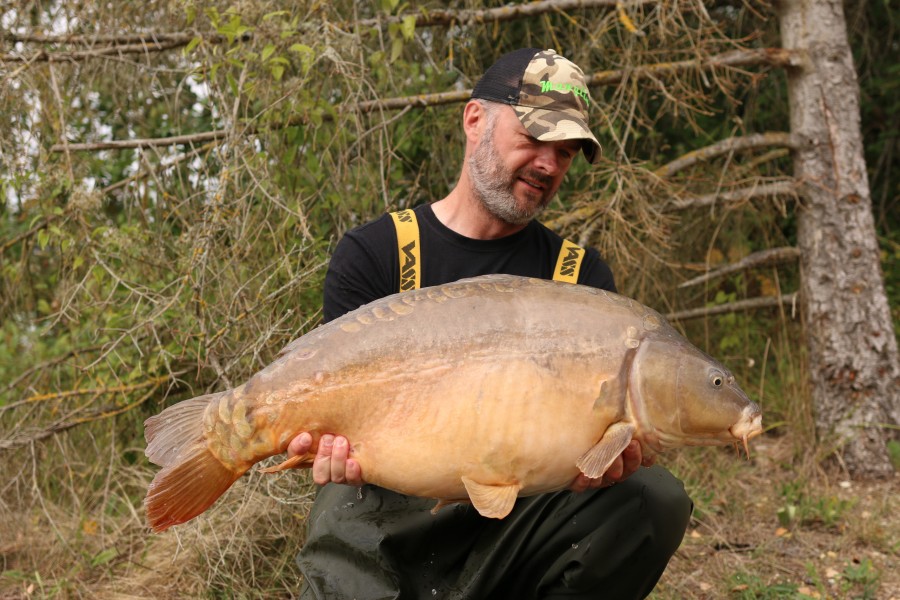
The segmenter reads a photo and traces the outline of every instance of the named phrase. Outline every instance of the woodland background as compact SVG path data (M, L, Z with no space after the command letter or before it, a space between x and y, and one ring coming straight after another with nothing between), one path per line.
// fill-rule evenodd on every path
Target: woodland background
M312 489L302 473L245 477L207 515L163 535L149 535L140 504L154 470L143 456L142 421L173 402L241 383L320 319L321 286L330 253L343 231L384 212L443 197L456 181L464 144L458 121L468 91L499 54L524 46L552 47L582 66L592 83L594 129L605 149L599 167L577 161L544 220L565 236L596 247L613 267L620 290L667 314L692 341L725 362L764 410L767 433L753 445L750 462L720 448L680 452L663 460L685 482L697 507L691 530L654 596L658 598L900 598L900 487L896 474L861 480L841 460L840 443L816 425L797 247L802 192L793 178L786 69L792 60L780 52L779 5L747 0L655 2L551 1L505 6L492 2L234 1L67 2L49 0L0 2L0 562L0 597L295 597L300 587L293 557L301 545ZM900 321L900 93L896 2L870 0L843 5L858 79L862 134L881 273L895 329ZM897 422L883 425L893 469L900 468Z

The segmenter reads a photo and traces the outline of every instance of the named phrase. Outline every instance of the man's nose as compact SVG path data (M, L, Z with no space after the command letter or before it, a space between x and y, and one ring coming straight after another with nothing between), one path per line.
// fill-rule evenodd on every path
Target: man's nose
M556 148L553 144L548 143L540 144L537 150L537 156L534 162L534 166L552 176L556 176L561 168L561 161Z

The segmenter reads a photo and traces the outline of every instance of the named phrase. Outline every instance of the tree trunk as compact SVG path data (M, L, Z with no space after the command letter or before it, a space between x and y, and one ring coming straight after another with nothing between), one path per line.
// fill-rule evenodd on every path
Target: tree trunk
M818 438L827 445L835 444L850 474L861 476L888 476L893 470L885 444L896 433L884 425L897 422L900 415L900 368L898 350L881 270L860 128L859 90L840 0L785 0L779 7L784 48L802 52L802 66L788 70L791 130L803 140L794 153L795 174L802 185L803 205L798 215L798 239L802 265L801 301L806 319L812 387Z

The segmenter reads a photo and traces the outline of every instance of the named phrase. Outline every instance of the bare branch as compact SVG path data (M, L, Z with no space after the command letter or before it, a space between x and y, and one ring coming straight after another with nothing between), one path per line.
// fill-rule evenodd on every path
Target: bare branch
M143 54L153 51L163 51L186 46L192 38L186 40L174 39L167 41L147 41L137 44L104 46L85 50L48 52L44 50L38 50L27 55L12 53L0 53L0 62L8 63L59 62L70 62L88 59L133 54Z
M152 386L158 386L172 378L171 374L162 375L136 384L113 386L102 388L94 388L78 389L34 395L19 401L8 404L0 407L0 413L23 405L40 402L44 402L86 395L121 394Z
M57 422L44 429L35 431L16 431L11 438L0 440L0 450L7 450L46 439L56 434L81 425L105 419L122 414L146 402L170 376L163 376L148 382L153 384L150 390L132 403L122 406L109 406L91 412L85 415L68 420Z
M780 247L761 251L750 254L737 262L706 273L682 283L677 287L684 288L706 282L715 278L727 275L732 273L760 267L795 261L800 257L800 250L795 247Z
M764 133L733 137L724 139L709 146L692 151L665 165L654 172L661 178L668 178L682 170L702 162L705 162L725 154L751 149L778 146L793 148L799 146L800 140L792 134L783 132L768 132Z
M638 66L633 68L604 71L593 74L586 78L588 85L612 85L617 84L627 78L639 78L655 76L676 75L690 69L700 68L706 70L718 68L732 68L765 65L781 67L795 66L799 60L798 53L779 48L765 48L761 49L752 49L734 50L700 59L695 59Z
M416 27L466 25L503 22L555 12L564 12L582 9L599 8L614 9L621 5L626 8L650 4L657 4L659 0L635 0L623 2L619 0L542 0L534 2L517 4L508 4L501 7L478 10L436 10L419 12L412 15L399 15L382 18L368 19L342 26L342 29L351 30L378 27L390 23L399 23L409 16L414 16Z
M765 184L752 186L747 188L725 191L699 196L686 196L669 199L663 209L676 210L711 206L721 202L740 202L754 198L797 194L797 183L791 180L786 180Z
M768 308L783 305L794 306L798 298L798 293L794 293L778 296L767 296L738 301L724 304L670 313L666 315L668 321L684 321L697 318L744 311L762 308Z
M71 151L89 151L159 147L216 140L227 136L227 129L163 138L124 140L113 140L104 142L55 144L50 148L50 152ZM690 68L713 68L725 65L733 66L739 62L734 51L711 57L704 61L696 60L645 66L629 70L607 71L589 78L589 85L610 85L620 82L625 76L636 77L665 74L674 74ZM412 107L422 108L469 101L472 89L365 101L348 106L347 111L364 114L384 110L396 110ZM710 147L696 151L677 160L685 161L690 157L693 162L681 166L674 161L660 170L671 168L676 170L715 156L716 148L722 144L735 143L734 148L726 147L722 152L768 145L791 147L795 142L786 133L773 133L739 138L730 138ZM740 65L767 64L767 56L778 55L779 48L740 53ZM300 116L283 123L267 124L268 129L274 130L285 127L306 124L306 116ZM243 134L250 135L258 132L259 128L248 126L243 129ZM693 157L696 152L712 153L708 158ZM331 115L327 113L322 115L323 120L331 120ZM760 136L770 136L767 141L756 140ZM743 142L729 142L729 140L746 140Z
M43 62L83 60L111 55L169 50L187 45L196 37L201 37L205 43L222 43L229 38L217 33L201 33L189 31L83 35L51 35L2 33L0 39L12 43L55 45L75 45L102 46L83 51L66 51L48 52L41 50L26 56L10 53L0 55L0 62ZM422 10L412 13L375 18L340 24L337 28L346 31L376 30L388 24L402 22L410 17L414 18L416 28L505 22L555 12L564 12L595 8L628 8L651 4L657 4L659 0L543 0L524 4L514 4L495 8L476 10ZM323 23L312 23L297 33L306 33L311 27L320 28ZM253 35L245 34L241 39L247 42Z
M228 135L228 130L216 130L214 131L159 138L136 139L130 140L113 140L102 142L98 142L71 144L56 144L51 147L50 152L59 152L68 148L69 151L94 151L112 149L119 150L123 149L152 148L163 147L181 144L187 145L197 143L204 143L224 138ZM257 129L251 128L247 133L255 133Z

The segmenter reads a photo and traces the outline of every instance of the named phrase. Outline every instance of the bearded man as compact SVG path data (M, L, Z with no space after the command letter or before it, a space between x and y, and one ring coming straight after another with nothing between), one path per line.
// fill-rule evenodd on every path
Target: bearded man
M483 518L471 505L459 504L431 513L435 501L401 495L366 483L353 456L351 441L334 432L322 437L316 449L308 432L298 435L288 447L290 457L314 452L313 477L321 487L308 521L309 536L297 560L305 577L301 597L323 599L640 598L650 593L682 539L693 507L680 482L665 470L642 460L640 445L633 441L602 478L577 477L569 490L518 499L512 513L502 520ZM496 273L558 279L615 291L612 271L594 248L582 249L554 233L535 219L554 197L573 160L582 152L591 164L598 159L601 146L588 127L589 94L580 68L554 51L527 47L502 56L481 78L463 112L462 123L466 139L464 161L457 184L445 198L386 216L347 232L336 248L325 279L324 318L328 322L371 301L404 290L441 284L467 277Z

